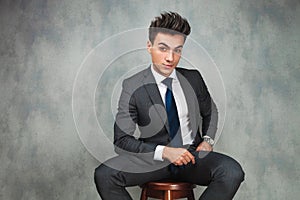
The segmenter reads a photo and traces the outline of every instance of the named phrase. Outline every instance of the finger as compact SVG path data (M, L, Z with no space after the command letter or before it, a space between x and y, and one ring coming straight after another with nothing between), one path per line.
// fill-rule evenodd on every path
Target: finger
M185 156L181 156L179 160L178 159L178 164L181 165L187 165L190 161L190 159L189 158Z
M182 156L176 160L176 162L178 165L182 165L185 164L186 161L185 158Z
M183 161L182 163L179 159L176 163L177 166L179 166L183 165Z
M188 151L185 157L185 159L187 162L191 162L191 160L194 165L195 163L195 159L193 155L189 152Z
M191 162L192 158L188 156L185 157L185 158L187 162Z
M191 161L193 165L194 164L196 163L195 158L194 156Z
M185 165L189 163L188 158L187 160L184 156L181 160L184 165Z
M206 151L208 149L204 146L200 146L198 149L198 151Z
M182 164L186 165L188 162L185 158L182 158L181 161Z
M203 146L198 146L196 149L196 151L201 151L202 147Z
M188 155L193 164L195 164L195 159L194 155L193 155L189 152L188 151Z

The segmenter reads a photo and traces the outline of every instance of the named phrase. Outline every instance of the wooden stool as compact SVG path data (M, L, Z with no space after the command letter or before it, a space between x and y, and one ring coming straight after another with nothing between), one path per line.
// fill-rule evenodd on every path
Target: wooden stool
M194 184L183 182L170 181L168 180L166 181L149 182L141 186L142 188L142 192L140 200L147 200L148 197L156 198L166 200L172 200L182 198L188 198L188 200L195 200L193 189L197 186Z

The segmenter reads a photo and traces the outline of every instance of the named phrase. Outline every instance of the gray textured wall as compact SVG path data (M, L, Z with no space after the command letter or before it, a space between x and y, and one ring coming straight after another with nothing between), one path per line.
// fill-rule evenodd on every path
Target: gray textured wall
M187 17L192 25L192 37L206 48L218 66L225 85L227 97L227 115L222 135L215 150L227 153L240 161L246 173L246 178L235 199L298 199L300 195L299 186L300 173L299 148L300 81L300 4L298 0L250 1L235 0L213 1L205 0L195 1L135 1L98 1L94 0L84 1L60 1L56 0L42 1L8 1L0 0L0 57L1 61L0 76L0 138L0 151L1 157L0 168L0 199L24 200L31 199L98 199L93 182L93 170L99 163L86 149L78 137L73 119L71 102L73 83L78 69L85 56L100 42L112 35L132 28L147 27L151 19L163 10L174 10ZM139 195L139 187L129 189L136 200ZM197 191L204 190L198 187Z

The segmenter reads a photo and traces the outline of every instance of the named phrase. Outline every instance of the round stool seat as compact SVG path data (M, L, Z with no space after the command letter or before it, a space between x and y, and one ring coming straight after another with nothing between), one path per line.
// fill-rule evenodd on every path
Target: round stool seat
M141 200L147 200L148 197L161 199L166 200L170 200L182 198L188 198L188 200L195 200L193 190L196 186L197 185L189 183L183 182L178 182L171 180L161 180L163 181L149 182L141 186L142 188Z

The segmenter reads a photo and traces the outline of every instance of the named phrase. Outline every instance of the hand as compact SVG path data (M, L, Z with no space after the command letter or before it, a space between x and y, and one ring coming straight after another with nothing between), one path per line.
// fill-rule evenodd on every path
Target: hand
M212 146L208 143L204 141L200 143L197 148L196 151L212 151L213 150Z
M167 159L172 163L179 166L188 164L189 162L193 162L191 163L195 164L195 159L193 155L187 150L183 148L175 148L166 146L163 151L163 158L166 159Z

